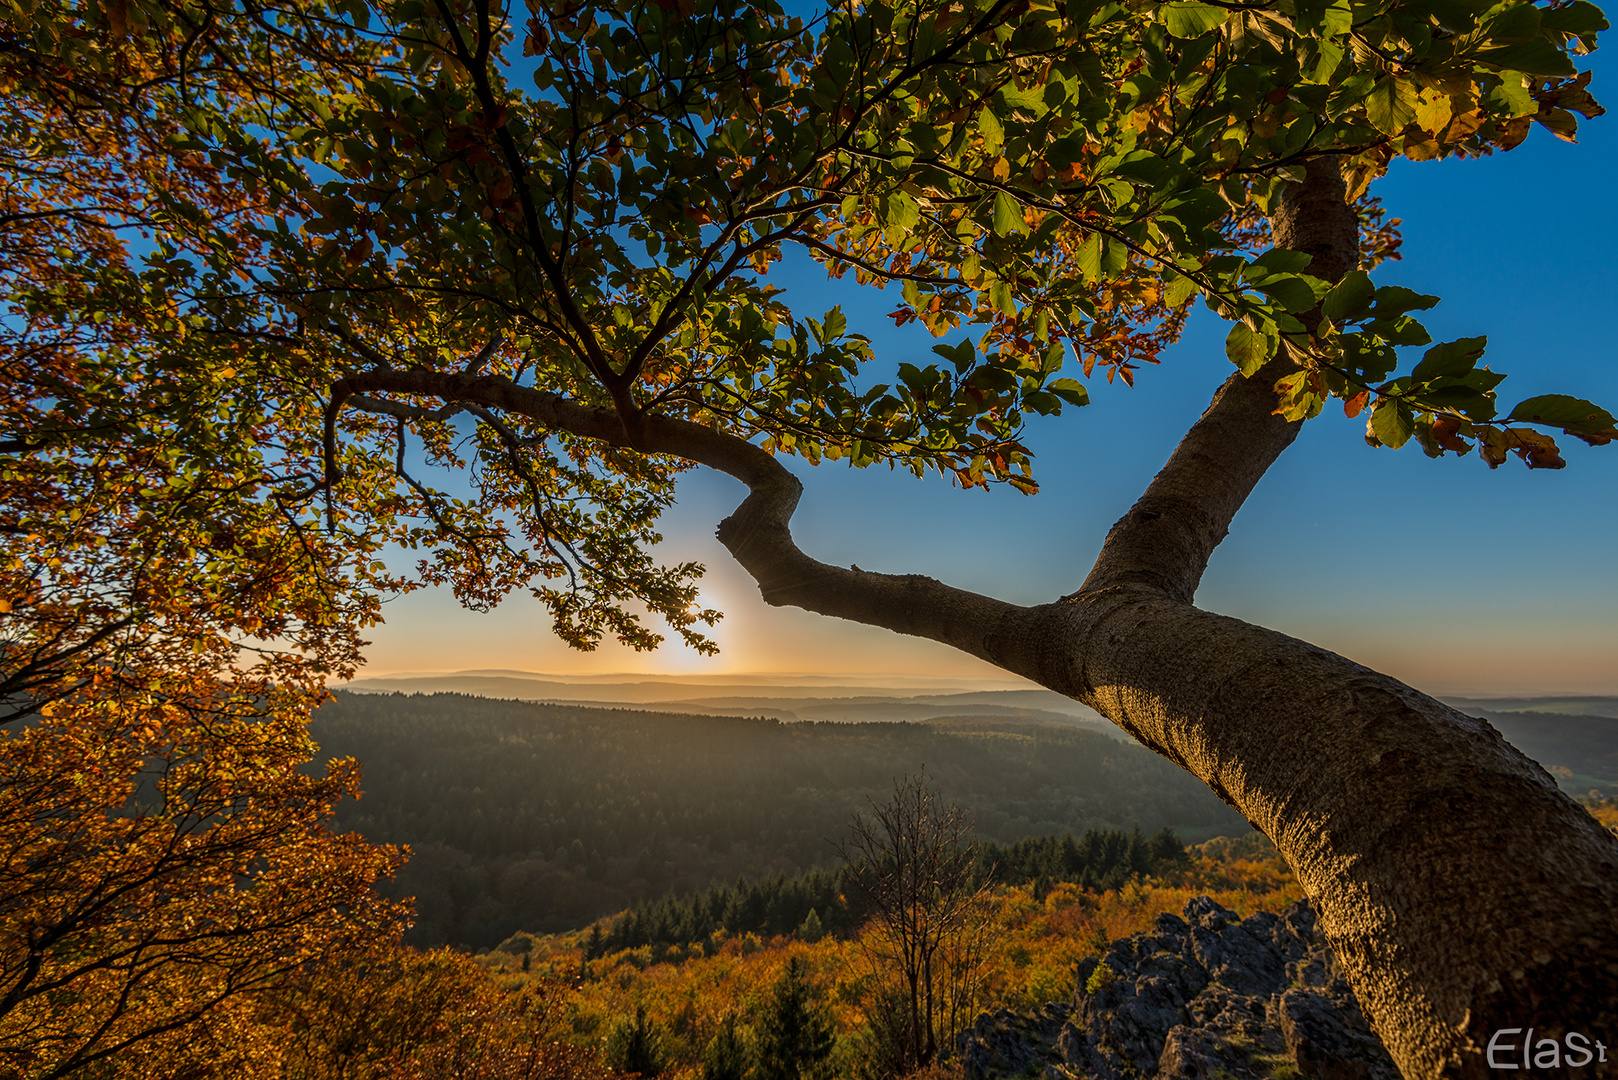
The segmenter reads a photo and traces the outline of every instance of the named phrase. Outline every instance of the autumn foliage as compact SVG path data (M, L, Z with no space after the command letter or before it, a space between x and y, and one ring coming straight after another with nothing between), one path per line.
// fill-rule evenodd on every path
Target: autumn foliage
M332 803L356 789L351 763L312 776L305 723L328 678L352 675L384 596L429 583L449 585L473 608L527 593L574 646L658 644L646 612L702 652L717 614L696 602L701 566L658 562L656 525L682 469L707 463L763 491L785 453L1036 489L1025 422L1087 402L1078 374L1130 378L1176 336L1197 297L1232 323L1227 356L1247 376L1285 358L1277 413L1304 420L1337 398L1375 444L1559 468L1555 430L1599 445L1618 437L1611 413L1571 395L1543 395L1500 410L1481 337L1434 344L1413 315L1437 300L1351 271L1335 284L1310 275L1307 252L1251 252L1252 228L1315 161L1341 162L1355 197L1392 161L1507 151L1537 123L1563 139L1600 110L1576 65L1607 21L1592 4L1404 5L1361 19L1352 5L952 1L848 6L808 24L771 5L534 3L527 15L483 1L0 0L0 877L0 1067L41 1079L93 1067L251 1072L279 1058L241 1019L267 988L327 953L362 957L398 923L368 887L398 856L328 829ZM787 309L766 274L788 249L901 294L894 318L965 336L880 382L857 379L874 354L837 308L816 319ZM427 1076L470 1070L453 1038L407 1060ZM521 1030L532 1011L461 983L484 1016ZM542 1038L522 1035L502 1062L544 1076ZM380 561L388 545L422 555L409 576ZM442 957L422 963L452 984L466 972Z
M862 941L880 929L870 927L854 935L807 941L801 933L766 939L754 934L715 934L710 941L686 946L643 946L588 959L589 932L547 936L520 935L478 960L494 977L512 984L561 977L575 982L568 1014L573 1040L600 1043L618 1021L644 1007L662 1037L667 1075L692 1080L702 1075L704 1049L731 1023L738 1024L743 1041L756 1040L767 1019L770 996L794 959L834 1019L839 1042L829 1072L842 1079L872 1075L885 1059L880 1019L871 1012L882 1005ZM982 983L973 999L978 1009L1029 1008L1072 997L1078 961L1101 953L1112 940L1148 929L1161 911L1179 912L1190 898L1205 894L1244 916L1258 910L1282 911L1302 895L1281 857L1257 836L1244 840L1214 840L1196 849L1180 868L1166 875L1137 878L1121 889L1095 890L1064 883L1046 888L1034 883L992 890L981 911Z
M249 1024L260 993L329 951L356 948L395 931L405 911L376 897L371 884L398 864L401 854L329 828L335 802L358 793L358 764L345 760L316 775L306 726L327 674L352 671L372 600L344 586L330 544L289 517L274 485L296 481L263 465L265 452L295 476L296 452L270 434L270 414L231 390L252 346L220 336L198 340L180 272L223 246L250 263L265 204L182 138L184 118L210 108L219 116L268 121L269 88L285 77L272 38L286 41L309 11L290 7L252 30L207 6L118 3L88 7L52 3L0 5L0 262L5 292L0 334L0 716L0 1074L44 1079L71 1074L163 1076L260 1073L277 1053ZM335 35L325 46L336 59L345 49Z

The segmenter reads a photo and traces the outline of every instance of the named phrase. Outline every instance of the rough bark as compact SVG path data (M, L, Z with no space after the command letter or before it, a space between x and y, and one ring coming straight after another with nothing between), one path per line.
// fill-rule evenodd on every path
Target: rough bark
M1574 1032L1618 1048L1618 842L1492 728L1388 677L1305 642L1199 609L1191 601L1209 557L1248 494L1298 430L1274 415L1274 365L1252 378L1229 379L1134 507L1116 524L1080 591L1049 604L1025 608L950 587L926 577L877 574L822 564L796 548L789 526L802 486L773 457L741 439L667 417L645 416L636 448L679 455L740 478L751 493L719 527L718 537L758 583L764 599L944 642L1090 705L1142 742L1198 776L1277 844L1303 885L1365 1011L1407 1078L1493 1076L1483 1053L1497 1030L1533 1028L1535 1044ZM335 386L328 422L344 404L367 407L366 393L411 393L511 410L549 426L627 446L623 424L612 410L592 409L506 380L416 370L359 375ZM1278 243L1315 255L1314 273L1335 279L1356 263L1357 237L1335 165L1323 158L1282 202L1274 223ZM1586 1077L1618 1066L1593 1063Z

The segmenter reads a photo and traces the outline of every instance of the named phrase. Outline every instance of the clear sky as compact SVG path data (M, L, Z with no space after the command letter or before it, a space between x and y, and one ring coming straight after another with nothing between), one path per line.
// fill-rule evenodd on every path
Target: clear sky
M1438 694L1618 693L1618 444L1596 449L1564 437L1565 471L1528 471L1515 457L1492 473L1478 458L1428 460L1413 442L1399 452L1366 447L1362 419L1350 421L1333 405L1306 428L1242 510L1204 578L1199 605L1299 636ZM1444 297L1424 320L1438 340L1487 333L1491 366L1512 374L1499 390L1504 406L1538 393L1576 393L1618 413L1618 184L1618 123L1608 116L1586 123L1575 147L1538 128L1517 151L1478 161L1400 164L1373 188L1404 225L1404 260L1380 266L1375 279ZM1022 604L1047 601L1079 585L1109 527L1133 502L1231 368L1223 355L1224 325L1204 310L1161 366L1140 372L1135 388L1092 382L1092 405L1030 429L1040 495L959 490L938 478L786 461L806 482L794 533L806 552L829 562L888 572L921 573ZM668 559L696 558L708 567L703 600L728 612L716 633L723 653L709 660L676 646L640 655L610 644L593 654L573 653L550 636L544 611L518 597L486 616L464 612L444 593L418 593L390 603L387 625L372 631L367 674L501 667L541 672L893 672L993 676L995 669L941 646L798 611L767 608L712 533L743 495L739 483L706 471L689 473L663 529ZM914 325L898 331L881 313L897 305L897 292L861 291L800 267L782 274L788 297L813 314L840 302L855 329L872 337L884 366L927 358L934 340ZM1593 91L1618 107L1618 63L1600 56Z

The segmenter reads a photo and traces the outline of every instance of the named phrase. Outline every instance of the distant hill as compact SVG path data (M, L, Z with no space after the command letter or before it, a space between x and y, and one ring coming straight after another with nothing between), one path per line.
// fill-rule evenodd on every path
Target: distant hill
M1537 712L1511 712L1479 711L1508 741L1556 775L1561 787L1572 794L1585 795L1594 792L1607 797L1618 796L1618 718L1587 715L1567 715Z
M545 703L730 716L766 716L785 721L878 722L921 722L944 717L1074 725L1095 730L1124 742L1128 736L1089 708L1055 692L1039 688L973 688L968 680L930 679L876 675L858 679L830 676L637 677L633 676L561 677L494 671L374 677L355 680L346 687L355 693L461 693L482 697Z
M1473 698L1447 697L1441 700L1466 712L1504 712L1571 715L1611 718L1618 718L1618 696L1588 696L1548 695L1537 697Z
M1508 741L1556 775L1561 786L1572 794L1585 795L1594 792L1610 798L1618 794L1618 697L1549 695L1534 697L1474 698L1445 697L1445 702L1471 715L1487 718Z
M927 766L951 798L971 809L985 838L1001 842L1088 828L1175 827L1187 841L1247 832L1247 823L1187 774L1151 754L1076 703L1045 690L842 685L825 678L808 687L739 680L654 679L562 682L494 671L395 681L433 685L446 680L512 699L553 691L643 698L609 710L598 701L539 705L463 694L405 695L383 691L378 679L320 712L313 731L328 755L353 755L365 763L366 798L340 809L340 822L378 840L411 844L417 854L392 891L421 898L414 943L492 944L516 929L564 930L646 899L764 873L797 873L829 861L828 844L868 797L884 795L894 777ZM1490 720L1508 740L1552 771L1570 793L1618 795L1618 698L1450 699L1453 705Z
M1246 832L1247 823L1184 771L1143 749L1074 725L970 717L925 723L827 722L781 723L772 719L534 704L457 695L344 694L317 714L312 729L324 756L354 756L364 764L364 798L339 808L339 823L379 841L409 843L416 852L392 892L419 897L420 918L411 940L423 944L492 945L519 929L545 932L576 927L642 900L769 872L796 873L835 861L828 839L842 836L852 813L889 794L895 778L927 768L946 798L967 808L985 838L1003 842L1092 828L1178 828L1189 838ZM943 699L955 710L982 705Z

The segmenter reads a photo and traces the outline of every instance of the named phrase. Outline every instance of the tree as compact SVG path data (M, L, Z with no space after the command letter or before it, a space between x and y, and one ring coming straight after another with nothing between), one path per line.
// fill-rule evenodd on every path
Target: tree
M355 791L355 763L338 761L325 777L304 776L297 767L309 759L306 703L248 703L222 696L184 698L185 687L153 687L146 701L131 702L100 690L51 702L41 715L0 734L0 1062L18 1074L45 1080L107 1063L156 1078L274 1053L272 1044L240 1029L247 1002L326 950L351 948L392 931L403 911L377 898L370 885L398 863L396 851L373 848L355 834L333 835L328 826L334 800Z
M746 1080L751 1070L751 1052L747 1040L739 1028L736 1014L729 1014L721 1022L717 1030L704 1049L702 1056L702 1080Z
M817 989L809 980L801 957L791 956L763 1007L758 1024L758 1059L757 1074L760 1080L809 1080L819 1074L819 1067L829 1059L836 1045L836 1035L831 1014L818 999Z
M0 248L5 290L0 327L0 412L0 739L0 1071L39 1079L95 1070L157 1077L264 1068L276 1049L250 1022L253 999L311 958L391 935L404 913L370 888L401 856L329 829L334 803L359 792L352 760L309 776L308 718L326 673L352 670L371 598L337 583L329 548L281 528L283 506L253 494L269 478L255 455L264 417L219 378L238 351L226 341L191 339L168 265L224 246L251 263L250 227L266 206L177 139L183 116L224 115L249 123L274 121L273 88L327 86L316 68L289 77L280 45L308 32L319 11L287 5L249 29L205 5L114 4L91 10L45 3L0 7ZM319 33L309 54L353 59L354 35ZM148 375L137 388L116 375L131 356Z
M656 1020L649 1018L645 1004L637 1004L634 1017L621 1017L609 1033L604 1046L606 1062L614 1071L638 1075L646 1080L661 1075L666 1065L663 1028Z
M857 814L840 852L871 911L870 924L858 940L872 970L871 1002L866 1009L880 1044L890 1052L885 1074L904 1077L933 1065L974 1015L987 927L984 906L989 880L978 873L970 821L959 807L941 807L928 777L919 774L898 781L891 801L873 808L869 818Z
M705 464L750 488L718 534L768 600L939 640L1085 702L1210 785L1275 841L1303 883L1366 1011L1407 1075L1480 1075L1493 1031L1533 1025L1542 1036L1611 1029L1618 995L1618 851L1608 835L1486 724L1322 649L1194 607L1195 587L1234 513L1305 422L1336 398L1378 444L1560 468L1554 430L1601 445L1618 436L1611 413L1572 396L1546 395L1500 409L1480 337L1432 345L1414 316L1436 299L1371 281L1378 221L1364 191L1391 161L1510 151L1536 122L1565 139L1599 110L1575 64L1607 22L1589 2L1141 4L1086 0L880 0L801 23L771 5L718 0L509 9L484 0L350 2L281 16L222 6L206 26L285 80L220 80L258 113L203 95L165 113L163 95L120 98L117 111L169 136L158 159L209 165L257 202L229 226L187 203L182 234L136 274L44 245L35 271L6 278L13 311L34 312L83 359L7 388L7 467L85 484L97 449L159 430L181 460L227 462L218 498L154 540L192 536L275 563L258 588L301 598L309 632L349 637L395 584L374 556L384 543L426 550L413 582L447 582L474 607L526 589L581 648L610 633L639 648L657 644L641 610L705 650L694 565L659 566L648 550L679 470ZM1232 375L1070 595L1026 609L924 579L827 566L797 549L788 528L801 486L777 457L887 464L1034 490L1022 420L1086 403L1064 364L1129 380L1174 337L1197 296L1229 320ZM858 378L877 357L836 308L817 319L788 309L767 284L769 266L792 246L859 282L900 286L896 320L982 331L875 385ZM44 8L6 31L54 58L148 41L158 7ZM101 335L97 291L56 284L124 280L130 343ZM106 534L143 537L138 492L119 494ZM57 162L106 162L110 153L71 128ZM32 516L64 528L69 502L44 500ZM472 491L436 489L438 468L459 471ZM133 602L112 594L101 606L116 623ZM54 85L45 74L21 86L30 102ZM78 550L62 566L97 565Z
M257 1023L280 1047L278 1076L293 1080L337 1080L471 1078L482 1080L607 1080L595 1047L581 1047L564 1039L567 985L545 978L526 979L519 989L505 991L468 955L445 949L421 952L402 946L396 939L372 944L367 949L321 958L282 983L259 1004Z

